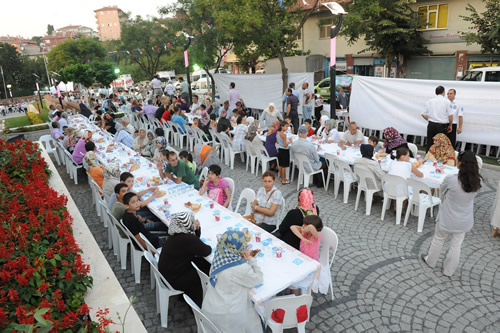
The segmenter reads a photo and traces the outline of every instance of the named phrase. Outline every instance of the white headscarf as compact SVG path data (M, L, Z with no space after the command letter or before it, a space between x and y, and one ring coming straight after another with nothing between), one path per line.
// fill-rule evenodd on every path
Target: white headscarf
M269 103L268 107L263 111L266 112L273 117L275 117L277 114L277 110L274 104L275 103ZM270 107L272 106L273 108L273 112L270 111Z
M316 133L318 136L321 135L321 134L325 127L326 121L330 119L329 118L327 115L322 115L320 119L320 127L318 129L317 133Z

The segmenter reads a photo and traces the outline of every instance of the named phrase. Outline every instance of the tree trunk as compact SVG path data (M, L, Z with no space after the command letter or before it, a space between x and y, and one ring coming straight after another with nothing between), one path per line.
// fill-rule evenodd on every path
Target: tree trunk
M493 52L491 53L490 54L490 68L492 66L493 62L493 56L494 56Z
M208 67L204 69L206 70L208 77L209 75L210 80L212 103L213 104L215 100L215 81L212 74L209 72Z
M278 56L280 62L282 74L282 86L283 94L286 90L288 85L288 70L285 64L284 57L283 53L279 53ZM282 102L282 106L283 114L284 116L286 114L286 110L284 110L284 102Z

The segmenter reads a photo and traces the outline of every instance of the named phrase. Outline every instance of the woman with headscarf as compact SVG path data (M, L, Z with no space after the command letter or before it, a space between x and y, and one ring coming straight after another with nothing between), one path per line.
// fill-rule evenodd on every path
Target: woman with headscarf
M262 327L260 319L249 297L249 290L263 283L263 275L255 259L245 250L248 240L247 235L240 231L226 231L221 237L218 243L210 271L208 288L203 302L202 311L222 332L247 333L262 332Z
M149 142L149 140L147 136L147 132L144 128L140 128L132 146L134 150L144 156L148 156L146 147L148 146Z
M201 118L199 119L198 126L205 134L205 135L209 136L210 135L209 131L210 125L210 117L206 110L204 108L201 112Z
M196 271L190 262L194 262L200 269L206 273L209 271L209 263L203 258L211 254L212 250L210 246L203 243L200 239L201 231L200 224L192 212L181 212L172 217L168 230L169 238L168 236L163 245L158 264L158 270L171 285L174 289L182 291L186 294L200 307L203 299L203 291L200 279Z
M454 166L456 165L455 151L448 137L444 133L439 133L433 137L434 144L431 147L427 153L424 159L426 160L435 161L442 163L445 165Z
M381 178L384 173L377 161L373 160L374 150L373 145L369 144L362 144L360 147L360 152L362 156L354 161L354 167L359 166L366 168L372 173L374 177L377 181L377 184L371 184L373 183L367 184L369 189L375 189L376 185L381 189Z
M386 153L391 156L392 152L392 151L396 151L399 148L404 148L402 147L409 149L407 142L399 133L395 128L391 127L388 127L383 130L384 144L384 148L386 149ZM410 157L416 157L412 155L411 150L410 152Z
M274 104L275 103L269 103L268 107L264 110L262 115L260 119L261 124L263 128L267 129L271 128L275 120L283 120L281 115L276 108Z
M160 161L161 159L160 152L165 149L167 149L167 141L165 137L163 136L159 136L154 139L154 149L152 161Z
M248 129L245 139L250 141L251 143L257 135L258 125L258 121L255 121L254 117L247 117L246 122L247 120L248 128Z
M326 121L330 119L329 118L327 115L322 115L319 121L320 122L320 126L317 128L315 133L317 137L322 137L323 133L324 130L325 132Z
M299 191L298 198L298 203L296 207L288 212L279 227L280 239L291 246L299 250L300 246L300 238L295 235L291 230L292 225L303 226L303 217L310 215L319 215L319 208L316 206L313 192L308 188L303 188Z
M91 140L85 144L85 148L87 152L83 158L88 166L87 172L99 186L101 189L103 186L104 177L103 172L104 166L100 165L97 160L97 157L95 153L95 145Z
M104 193L109 196L112 196L114 193L114 188L120 181L119 176L120 178L120 171L119 164L117 163L111 163L107 165L106 165L103 171L103 173L104 179L102 188Z
M342 139L337 129L337 125L336 121L332 119L329 119L324 122L325 126L325 130L323 131L322 132L322 139L325 143L329 143L338 142Z

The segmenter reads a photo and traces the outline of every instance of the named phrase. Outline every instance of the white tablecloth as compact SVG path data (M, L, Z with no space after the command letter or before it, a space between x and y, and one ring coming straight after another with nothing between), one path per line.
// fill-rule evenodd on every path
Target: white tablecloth
M247 230L252 235L257 232L261 233L262 242L257 243L254 236L250 243L253 249L261 249L257 259L264 276L264 283L252 289L250 293L253 300L257 305L261 305L279 292L291 285L312 276L311 282L313 290L317 287L320 270L320 264L265 231L242 218L242 216L216 204L214 209L210 209L209 198L200 196L192 187L185 184L176 184L170 180L164 180L158 186L160 190L166 192L165 196L152 200L148 207L156 215L168 226L170 221L170 215L187 210L184 204L189 201L193 203L202 203L202 209L194 214L200 222L201 228L201 240L215 249L218 235L228 230ZM93 131L92 139L98 148L97 157L105 165L111 163L117 163L121 166L130 161L139 162L141 167L131 173L135 176L134 190L138 192L154 185L150 178L160 175L155 165L124 145L116 144L112 152L106 152L106 147L113 142L113 138L106 132L99 130L84 119L72 118L70 124L80 128L83 123L85 128ZM281 258L277 258L273 252L275 247L281 247L283 251ZM220 222L215 220L214 212L220 212ZM213 258L213 253L207 259L210 263ZM147 199L152 193L148 193L142 199ZM121 172L129 170L121 167ZM167 199L169 207L165 205Z

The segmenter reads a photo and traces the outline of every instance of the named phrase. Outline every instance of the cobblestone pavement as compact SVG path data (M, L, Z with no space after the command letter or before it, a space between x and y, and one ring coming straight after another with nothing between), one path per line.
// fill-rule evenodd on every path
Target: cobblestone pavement
M339 237L339 245L332 271L335 299L331 300L329 295L315 294L307 331L318 332L500 332L500 272L498 258L500 251L500 240L491 238L489 210L492 205L500 172L482 169L485 183L475 202L475 226L465 237L459 267L452 279L442 275L442 257L435 269L428 268L421 260L419 255L428 251L435 225L434 218L426 217L423 233L416 233L416 217L411 216L407 227L395 224L395 216L388 210L384 221L380 221L381 205L380 199L375 202L370 216L364 216L364 202L360 204L358 211L354 211L355 191L351 191L348 204L343 203L342 188L336 201L333 195L333 183L328 190L313 188L324 223L336 231ZM194 319L187 306L175 297L171 298L168 330L160 328L160 316L156 314L155 293L150 289L148 264L143 260L141 284L135 284L129 265L127 270L121 270L112 251L108 249L106 232L92 207L90 190L83 172L79 170L79 185L75 186L66 173L64 167L58 167L59 172L122 286L129 296L135 295L138 299L134 306L149 332L197 332ZM222 176L230 177L236 181L235 205L242 189L246 187L257 189L260 185L260 178L245 171L243 163L237 157L233 171L221 164L223 169ZM277 185L286 199L286 210L296 207L296 182L285 186Z

